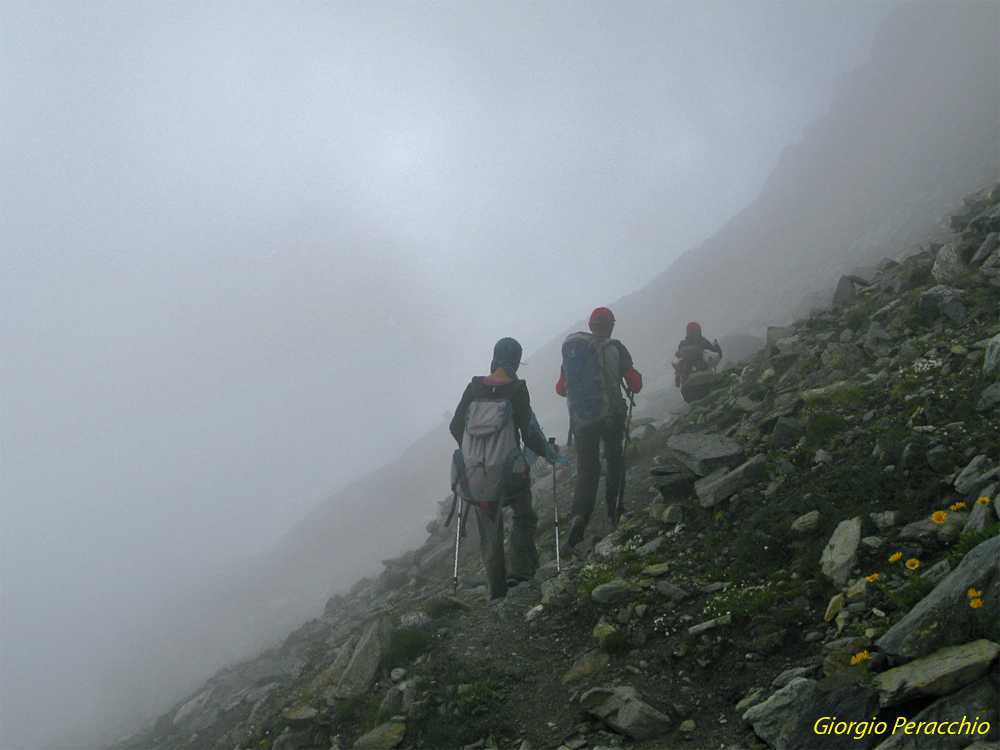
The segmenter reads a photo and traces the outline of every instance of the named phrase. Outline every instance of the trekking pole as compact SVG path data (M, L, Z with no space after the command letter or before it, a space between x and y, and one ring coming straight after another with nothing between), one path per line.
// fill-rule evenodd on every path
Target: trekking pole
M615 524L619 521L624 497L627 467L628 450L631 440L630 435L631 429L632 413L635 403L634 396L627 386L625 388L625 394L629 401L629 406L623 442L621 473L615 507Z
M457 592L459 580L459 558L461 534L463 523L463 507L465 503L463 499L458 499L456 494L456 498L458 501L458 516L456 526L455 553L454 558L453 589L453 596L457 596Z
M554 462L552 465L553 483L553 500L554 516L555 538L556 552L557 572L561 572L560 539L560 527L558 503L557 492L557 467ZM556 444L555 438L549 438L549 442L555 452Z

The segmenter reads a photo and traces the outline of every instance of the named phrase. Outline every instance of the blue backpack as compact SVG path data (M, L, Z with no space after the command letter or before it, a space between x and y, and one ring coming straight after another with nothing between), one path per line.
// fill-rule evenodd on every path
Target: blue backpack
M573 423L578 426L583 426L603 420L611 414L615 401L620 399L620 392L618 365L618 352L611 339L598 337L590 333L578 332L567 337L562 346L563 370L566 381L568 404Z

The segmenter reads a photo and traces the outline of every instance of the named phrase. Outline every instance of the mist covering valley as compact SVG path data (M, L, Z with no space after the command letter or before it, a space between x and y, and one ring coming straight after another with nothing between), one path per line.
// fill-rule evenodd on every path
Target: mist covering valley
M642 405L677 401L668 364L687 320L698 320L732 358L751 352L766 330L824 305L840 275L912 253L968 195L1000 177L1000 7L995 3L852 4L440 5L1 5L2 262L0 744L4 749L106 745L163 710L216 670L278 641L383 560L420 544L447 491L451 440L443 420L471 375L484 374L495 339L510 334L522 342L534 408L549 435L566 435L565 403L554 394L561 342L598 305L609 305L646 384Z

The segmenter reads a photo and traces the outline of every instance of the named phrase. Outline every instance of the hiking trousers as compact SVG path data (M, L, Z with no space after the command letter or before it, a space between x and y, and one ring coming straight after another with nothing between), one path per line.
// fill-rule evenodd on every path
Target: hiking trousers
M508 501L506 507L513 509L513 520L510 538L510 568L508 574L504 548L504 525L502 521L498 524L496 517L497 509L488 514L477 508L476 513L482 558L486 573L487 584L490 600L506 596L508 578L524 582L533 578L540 562L535 542L535 535L538 517L532 506L531 490L527 491Z
M623 442L625 425L623 417L613 417L605 420L576 428L577 476L571 512L572 517L581 516L587 524L594 510L601 472L600 447L604 445L604 456L607 463L605 494L608 518L613 518L623 474Z

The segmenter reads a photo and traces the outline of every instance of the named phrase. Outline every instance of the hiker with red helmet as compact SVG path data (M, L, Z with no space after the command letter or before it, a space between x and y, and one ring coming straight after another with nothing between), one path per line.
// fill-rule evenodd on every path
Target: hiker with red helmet
M680 342L672 364L675 370L675 387L682 387L683 383L692 372L708 370L716 366L721 359L722 351L717 341L709 342L702 334L701 326L696 322L689 322L686 327L686 336Z
M573 500L568 544L572 547L581 541L594 509L601 472L600 448L603 443L607 465L605 490L608 519L615 525L624 511L622 500L624 476L624 442L628 409L622 393L623 385L629 398L642 389L642 376L634 369L631 355L621 341L611 338L616 318L608 308L601 307L594 310L589 321L590 332L577 332L567 337L562 348L563 359L561 373L556 389L558 394L568 398L572 429L577 451L577 479Z

